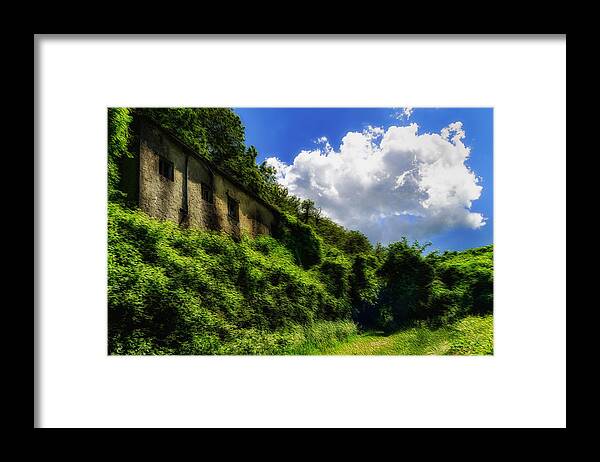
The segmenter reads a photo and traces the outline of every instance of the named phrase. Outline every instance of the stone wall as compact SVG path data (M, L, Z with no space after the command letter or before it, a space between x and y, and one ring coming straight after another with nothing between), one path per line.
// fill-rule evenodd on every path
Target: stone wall
M187 227L223 231L238 238L243 233L253 236L261 234L270 234L276 219L274 211L263 202L255 197L241 185L213 167L168 133L150 122L143 119L138 122L139 145L138 178L138 203L141 209L153 217L170 220ZM166 178L159 173L159 165L160 157L173 164L173 179ZM228 198L235 201L239 206L237 220L228 213ZM202 197L202 183L212 190L212 202ZM186 197L186 161L187 163L187 202Z

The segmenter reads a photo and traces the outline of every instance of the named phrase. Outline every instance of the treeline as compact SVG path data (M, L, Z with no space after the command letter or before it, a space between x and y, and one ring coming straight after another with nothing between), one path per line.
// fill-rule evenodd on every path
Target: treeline
M373 246L362 233L345 229L323 215L313 202L294 197L275 181L275 173L269 166L256 164L256 149L245 147L244 132L239 118L230 109L143 109L145 113L176 133L185 141L247 186L280 211L283 218L271 237L235 241L226 235L200 230L184 230L169 222L160 222L126 206L119 188L119 160L130 153L132 111L120 108L109 110L109 351L113 354L240 354L308 353L347 338L360 329L378 329L391 332L403 326L421 323L441 325L471 314L491 313L493 276L492 245L463 252L425 253L426 246L404 239L387 246Z

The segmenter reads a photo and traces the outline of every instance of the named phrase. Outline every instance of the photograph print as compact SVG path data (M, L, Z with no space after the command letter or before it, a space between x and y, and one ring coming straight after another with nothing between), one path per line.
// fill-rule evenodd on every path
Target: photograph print
M111 107L107 109L108 137L108 301L108 355L493 355L493 108L386 107L380 108Z

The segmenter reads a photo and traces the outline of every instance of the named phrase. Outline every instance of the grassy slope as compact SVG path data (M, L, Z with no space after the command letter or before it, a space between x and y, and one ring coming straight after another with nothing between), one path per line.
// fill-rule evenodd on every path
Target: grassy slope
M386 336L376 332L369 332L352 337L349 341L323 350L316 354L333 355L484 355L493 354L493 317L489 315L484 317L470 316L448 326L433 330L426 327L411 328Z

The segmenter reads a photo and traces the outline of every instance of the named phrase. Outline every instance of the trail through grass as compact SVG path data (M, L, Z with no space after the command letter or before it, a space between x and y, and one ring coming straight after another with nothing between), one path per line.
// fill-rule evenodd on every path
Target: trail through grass
M493 316L482 317L472 316L463 319L451 325L437 329L422 327L411 328L386 336L379 332L369 332L352 336L348 341L323 350L318 354L329 355L489 355L493 354Z

